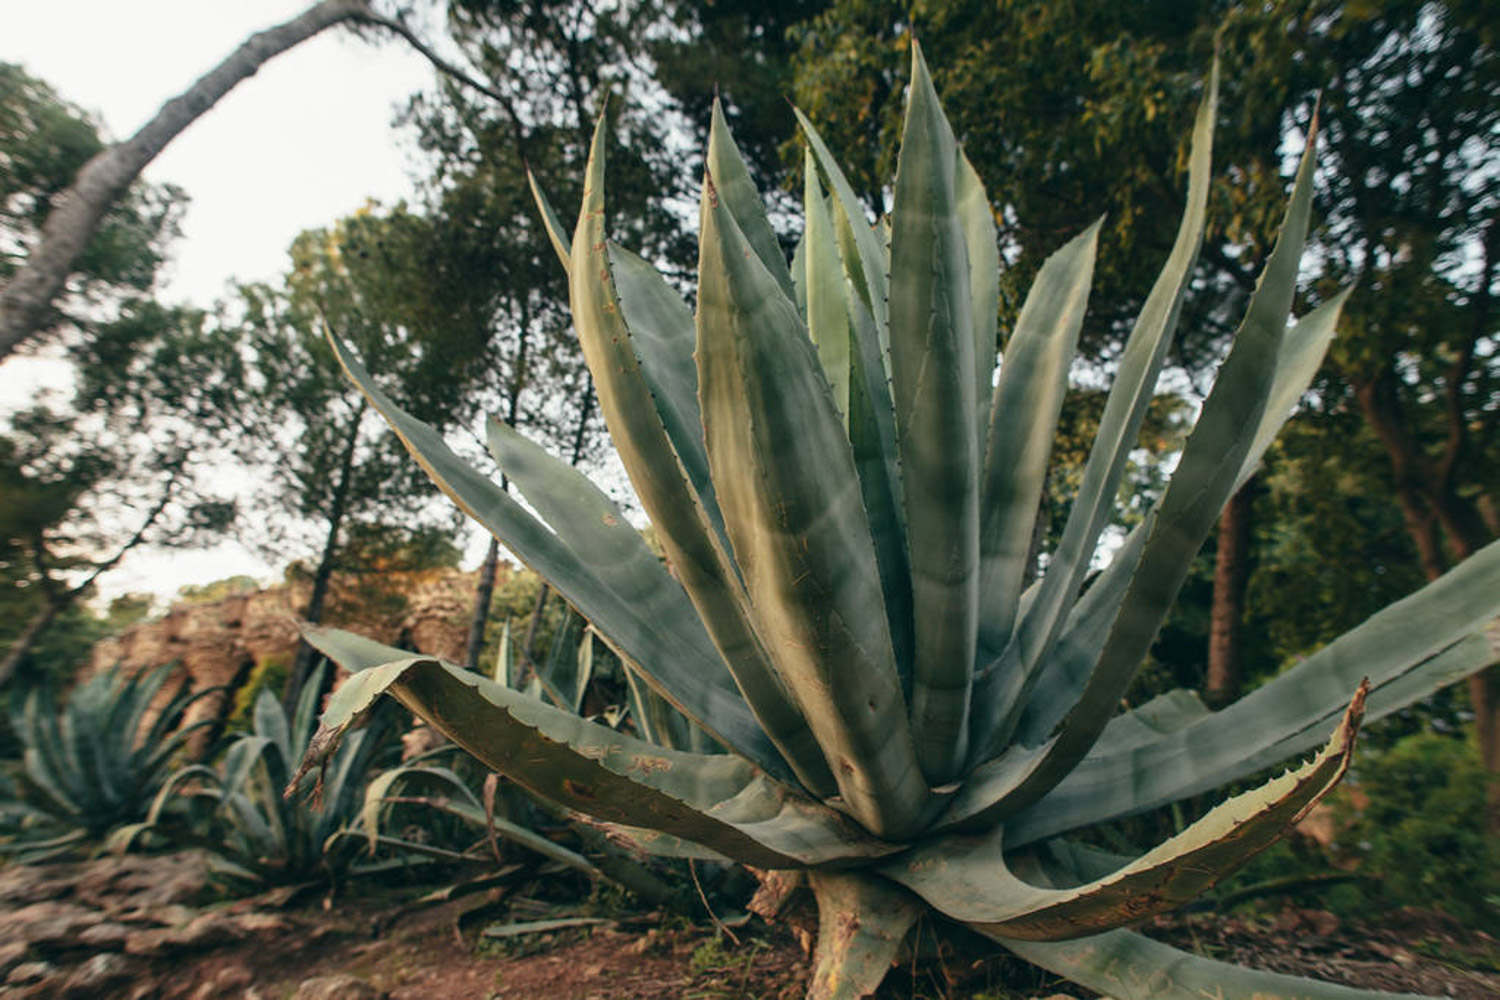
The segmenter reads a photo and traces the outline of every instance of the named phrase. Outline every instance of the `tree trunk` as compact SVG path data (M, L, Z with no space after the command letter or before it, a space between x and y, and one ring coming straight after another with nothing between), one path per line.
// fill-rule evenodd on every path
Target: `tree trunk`
M1384 447L1395 475L1398 499L1408 531L1417 547L1425 577L1434 581L1447 570L1439 540L1438 524L1455 561L1466 559L1489 541L1490 531L1482 510L1455 493L1450 478L1427 466L1405 423L1390 373L1356 386L1356 395L1364 415ZM1500 835L1500 662L1470 676L1468 683L1479 755L1488 773L1489 829Z
M470 627L466 643L465 662L468 669L478 671L479 659L483 644L485 631L493 599L499 559L499 541L492 536L485 557L480 569Z
M60 196L24 266L0 292L0 360L45 326L52 303L62 290L76 260L96 230L103 215L164 147L240 82L253 75L269 59L336 24L371 14L367 0L324 0L293 19L250 36L236 50L183 93L167 102L132 138L101 151L82 168L72 186Z
M347 507L360 428L367 405L362 397L349 426L344 452L341 457L339 475L328 516L328 530L319 563L314 574L311 593L303 614L303 620L315 624L321 621L332 574L335 567L338 542ZM283 695L283 704L289 718L293 715L316 654L312 647L304 641L299 644Z
M1210 707L1220 707L1238 698L1242 681L1240 637L1247 581L1252 503L1257 481L1252 477L1226 504L1218 525L1205 695Z
M53 622L63 607L60 603L49 599L38 612L34 614L0 663L0 688L8 683L27 654L41 635Z

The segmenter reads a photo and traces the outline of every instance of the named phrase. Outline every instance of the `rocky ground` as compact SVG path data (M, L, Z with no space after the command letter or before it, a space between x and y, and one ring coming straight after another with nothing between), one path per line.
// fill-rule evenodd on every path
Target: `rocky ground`
M803 996L810 967L804 950L815 922L806 902L773 927L751 919L716 931L710 921L540 900L532 892L537 883L494 880L479 891L440 899L411 888L334 896L295 887L232 902L217 901L208 865L197 853L0 869L0 998L120 998L174 1000L425 1000L429 998L588 1000L792 1000ZM1370 988L1481 1000L1500 996L1500 945L1433 914L1394 914L1378 927L1346 925L1324 911L1287 910L1274 917L1218 919L1206 914L1158 921L1147 932L1216 957ZM925 957L894 971L879 994L889 1000L1021 1000L1025 998L1084 998L1092 995L1012 960L928 945Z

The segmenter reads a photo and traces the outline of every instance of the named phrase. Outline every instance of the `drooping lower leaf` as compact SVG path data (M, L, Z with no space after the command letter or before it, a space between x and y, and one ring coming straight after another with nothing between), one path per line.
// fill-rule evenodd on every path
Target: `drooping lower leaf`
M651 828L704 845L737 860L768 867L797 866L886 854L896 848L866 835L839 813L798 795L733 755L701 755L669 750L629 737L498 685L482 676L436 660L389 649L379 666L367 661L367 647L348 651L337 629L307 630L308 640L355 672L331 697L302 770L315 768L381 693L392 695L478 759L539 796L601 820Z
M1361 685L1328 745L1309 763L1222 804L1182 832L1116 872L1080 885L1062 889L1029 884L1010 870L1005 861L1006 833L1003 825L988 834L940 838L918 847L899 861L880 868L883 874L913 890L942 912L988 934L1025 939L1056 940L1111 929L1175 907L1202 893L1278 838L1339 781L1348 767L1367 692Z

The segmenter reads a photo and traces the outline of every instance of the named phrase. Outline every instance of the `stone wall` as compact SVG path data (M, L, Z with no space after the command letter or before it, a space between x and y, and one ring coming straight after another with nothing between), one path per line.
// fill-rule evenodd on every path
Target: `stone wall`
M174 605L163 617L136 625L95 645L87 671L89 675L118 665L132 673L177 662L195 690L216 686L226 687L227 694L201 699L190 712L189 721L221 716L233 701L233 692L256 667L275 657L290 663L299 641L298 612L306 605L311 583L298 581L204 603ZM465 650L477 575L453 569L334 576L323 623L355 631L385 643L461 662ZM164 700L177 685L169 682L161 695Z

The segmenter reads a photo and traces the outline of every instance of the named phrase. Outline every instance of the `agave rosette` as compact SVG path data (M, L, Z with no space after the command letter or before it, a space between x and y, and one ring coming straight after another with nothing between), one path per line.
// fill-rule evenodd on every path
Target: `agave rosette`
M1067 525L1040 581L1026 586L1031 536L1095 260L1097 224L1046 261L997 360L998 252L992 206L942 112L919 51L915 55L888 237L871 224L816 129L801 118L808 145L804 239L789 265L717 108L706 155L696 314L647 262L607 239L602 121L594 139L581 209L571 238L537 189L550 238L569 273L573 316L612 437L668 557L664 566L606 496L573 469L499 423L489 425L490 450L531 509L455 457L436 432L399 409L341 344L340 362L440 487L566 597L639 680L730 752L698 753L637 740L443 662L323 629L311 640L354 673L330 702L316 747L324 749L383 692L393 695L496 770L543 796L630 832L646 849L804 872L823 914L812 998L861 997L876 987L913 922L929 909L991 937L1030 960L1115 997L1196 997L1205 982L1228 996L1350 997L1360 992L1226 965L1172 950L1120 927L1191 899L1280 835L1345 773L1360 717L1379 717L1487 664L1497 655L1488 626L1500 610L1500 546L1492 546L1226 709L1211 713L1187 690L1120 713L1120 699L1225 502L1250 474L1312 377L1333 334L1343 294L1288 324L1310 214L1313 141L1302 159L1279 240L1166 491L1090 585L1084 586L1174 329L1203 232L1218 71L1211 76L1194 125L1186 210L1173 248L1128 340ZM1235 796L1139 859L1108 857L1067 839L1071 831L1199 794L1313 750L1313 757L1257 789Z

